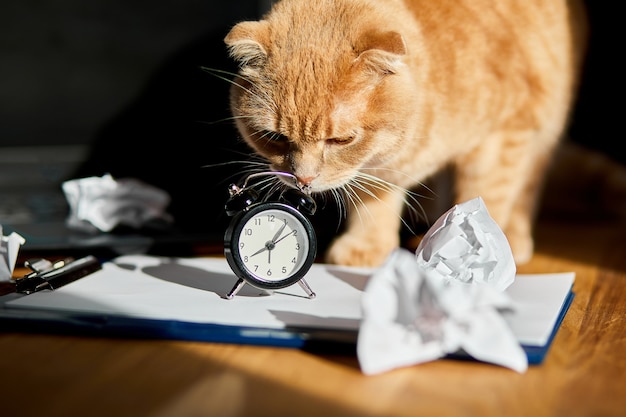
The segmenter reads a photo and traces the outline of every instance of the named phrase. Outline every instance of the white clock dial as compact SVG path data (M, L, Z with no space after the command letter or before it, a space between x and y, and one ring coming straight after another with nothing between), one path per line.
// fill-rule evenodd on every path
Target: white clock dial
M269 209L257 213L248 219L241 229L238 239L238 249L240 261L250 274L264 281L281 281L297 273L306 262L309 251L309 241L307 230L298 218L285 210Z

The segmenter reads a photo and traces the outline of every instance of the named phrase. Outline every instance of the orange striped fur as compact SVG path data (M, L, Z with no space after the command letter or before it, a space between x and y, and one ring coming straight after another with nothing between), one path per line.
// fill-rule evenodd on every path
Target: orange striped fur
M518 264L527 262L533 254L532 226L546 171L568 121L577 86L584 36L580 4L563 0L281 0L259 21L238 23L224 39L241 70L231 90L231 108L242 137L275 170L293 172L301 185L315 194L327 193L343 201L348 212L347 229L329 248L326 261L345 265L378 266L399 243L400 215L411 200L405 193L445 167L453 166L456 203L482 196L490 213L506 233Z

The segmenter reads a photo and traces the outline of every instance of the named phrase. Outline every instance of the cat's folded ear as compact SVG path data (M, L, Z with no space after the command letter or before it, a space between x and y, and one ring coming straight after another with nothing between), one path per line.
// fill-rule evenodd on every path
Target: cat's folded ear
M362 63L375 72L383 75L396 73L400 67L404 65L402 58L407 53L405 41L400 33L393 31L386 31L370 30L362 35L357 46L358 57L356 61Z
M224 40L229 49L231 57L236 60L241 67L257 66L263 64L267 57L267 50L265 45L269 42L268 35L268 25L266 21L263 20L259 21L246 21L236 24L227 35Z

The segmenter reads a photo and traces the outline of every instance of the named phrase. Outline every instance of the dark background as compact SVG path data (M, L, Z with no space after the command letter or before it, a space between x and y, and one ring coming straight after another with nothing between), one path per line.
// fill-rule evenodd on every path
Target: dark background
M91 0L3 0L0 6L0 145L89 144L94 140L95 131L124 109L144 88L148 78L164 61L194 39L212 30L223 30L238 20L257 18L269 0L236 0L228 2L209 0ZM223 47L216 50L206 48L204 55L223 54Z
M203 71L202 66L233 71L234 67L227 55L223 39L230 27L240 20L257 19L269 8L270 0L239 0L228 2L209 0L118 0L96 1L66 0L5 0L0 7L0 186L0 203L4 189L35 190L44 187L59 189L64 180L110 173L116 178L132 177L138 178L167 191L173 198L168 210L176 220L174 232L206 233L210 237L222 233L228 221L223 212L228 182L234 181L242 166L203 168L226 160L247 159L247 149L237 142L234 124L228 119L228 82ZM18 167L18 175L7 169L9 165Z
M143 179L170 192L173 198L171 209L181 228L223 228L226 221L223 211L227 183L242 173L243 165L203 168L226 160L247 160L247 148L238 142L232 121L222 121L228 117L228 83L202 70L202 66L231 71L236 70L226 55L223 38L233 24L243 19L257 19L269 6L271 0L237 0L230 2L207 0L115 0L101 1L67 0L4 0L0 8L0 154L4 146L75 145L85 148L87 161L70 173L72 178L110 173L117 177L131 176ZM626 163L621 126L624 73L615 14L604 2L588 2L590 25L590 44L585 64L583 80L569 131L569 139L592 150L598 150L619 162Z
M95 132L121 111L141 92L151 74L166 60L191 41L212 31L220 38L237 20L258 18L269 6L272 0L237 0L230 2L203 0L132 0L85 1L77 0L4 0L0 8L0 145L89 144L94 140ZM624 65L620 58L622 37L616 13L600 1L587 3L591 25L591 40L580 97L573 120L571 135L577 141L608 152L624 161L624 153L617 154L620 134L617 123L621 119ZM203 52L208 63L212 54L224 54L223 45L208 45ZM224 97L214 98L224 103Z

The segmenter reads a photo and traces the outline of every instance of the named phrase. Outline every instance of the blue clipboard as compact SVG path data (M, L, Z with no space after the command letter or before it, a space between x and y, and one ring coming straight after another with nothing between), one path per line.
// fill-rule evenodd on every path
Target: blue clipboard
M123 338L162 339L269 346L339 353L355 354L358 334L358 327L345 328L329 326L308 326L301 323L289 323L282 328L268 327L257 325L238 325L170 319L142 317L116 313L112 310L108 312L95 312L56 310L44 306L32 308L15 308L11 305L17 300L35 295L27 295L14 293L0 297L0 330L11 332L29 332ZM539 364L543 362L557 332L575 296L570 285L563 298L549 336L544 344L537 345L521 344L528 357L529 364ZM345 281L350 282L353 290L359 291L356 276L351 276L340 268L333 273ZM65 286L89 276L84 268L79 277L66 281ZM171 259L164 260L150 257L150 259L165 262L171 272L175 270ZM128 274L141 273L142 280L149 267L139 269ZM453 354L448 358L459 359L470 359L467 355ZM97 267L91 274L105 274ZM180 285L180 282L160 283L166 285ZM233 281L228 281L222 288L228 288ZM221 268L220 261L213 262ZM221 300L227 304L233 301ZM51 294L53 290L43 291Z

